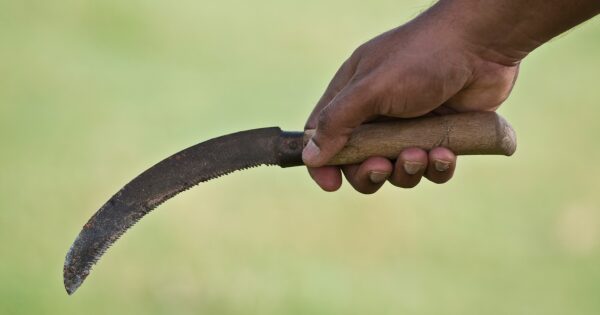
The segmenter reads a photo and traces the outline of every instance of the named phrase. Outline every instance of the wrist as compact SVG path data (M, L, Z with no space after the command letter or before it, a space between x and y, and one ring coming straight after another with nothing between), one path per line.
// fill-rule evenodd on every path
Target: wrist
M440 0L432 9L439 12L438 15L462 38L473 46L474 51L484 59L508 66L516 65L532 51L554 37L600 13L600 3L596 0L527 0Z
M507 66L516 66L532 51L549 39L544 39L527 31L528 18L520 15L510 14L510 10L506 8L493 6L483 7L474 3L470 0L441 0L433 8L435 17L447 32L452 33L452 37L460 42L467 50L481 59Z

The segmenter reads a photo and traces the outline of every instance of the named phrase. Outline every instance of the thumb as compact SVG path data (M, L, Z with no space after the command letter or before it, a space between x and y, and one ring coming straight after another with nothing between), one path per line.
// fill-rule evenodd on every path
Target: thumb
M367 120L375 116L375 107L370 104L368 94L365 88L361 88L356 85L349 85L342 90L328 105L323 108L316 118L317 120L315 133L309 141L303 151L302 157L305 164L310 167L319 167L323 166L339 152L344 146L348 140L353 130Z

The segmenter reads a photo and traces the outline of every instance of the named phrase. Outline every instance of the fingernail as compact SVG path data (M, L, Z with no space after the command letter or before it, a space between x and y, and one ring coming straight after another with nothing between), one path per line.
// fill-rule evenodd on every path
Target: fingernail
M424 163L406 161L405 163L404 161L403 167L406 173L410 175L414 175L421 171L424 166Z
M450 168L450 166L451 162L447 161L439 160L435 160L434 165L436 170L440 172L444 172Z
M302 158L306 165L307 164L308 164L318 157L320 153L320 149L313 140L312 137L308 142L303 150L302 154Z
M370 173L369 171L369 178L372 183L378 184L382 183L386 181L390 175L390 173L386 172L371 171Z

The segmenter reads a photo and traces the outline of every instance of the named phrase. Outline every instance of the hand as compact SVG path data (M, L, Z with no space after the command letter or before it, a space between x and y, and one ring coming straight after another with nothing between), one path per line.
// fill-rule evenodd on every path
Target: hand
M306 124L306 129L316 128L316 133L304 149L303 158L311 176L321 188L327 191L335 191L340 187L342 181L339 167L324 166L345 144L354 128L363 123L385 117L408 118L426 115L441 115L450 113L470 111L494 111L509 95L518 74L518 63L499 63L483 56L494 56L493 52L479 46L451 23L438 16L436 10L430 10L409 23L374 38L357 49L338 71L314 109ZM423 176L435 183L445 183L452 177L456 163L456 156L448 149L440 147L427 152L418 148L405 149L394 162L382 157L372 157L360 164L342 166L341 170L351 185L359 192L368 194L376 192L386 180L399 187L409 188L417 185Z

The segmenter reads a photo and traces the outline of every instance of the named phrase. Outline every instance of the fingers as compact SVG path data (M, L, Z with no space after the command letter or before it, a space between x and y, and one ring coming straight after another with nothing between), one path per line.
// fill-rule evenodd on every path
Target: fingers
M426 151L418 148L409 148L402 151L396 161L394 171L389 182L396 186L404 188L410 188L414 187L419 183L427 168L428 164L428 155Z
M345 177L354 189L365 194L372 194L379 190L387 180L396 187L411 188L419 184L423 176L432 182L440 184L448 181L452 178L456 165L456 157L453 152L446 148L438 147L428 152L418 148L409 148L402 151L395 163L383 157L372 157L359 164L342 166L341 169ZM342 183L340 168L333 166L325 166L316 168L308 168L310 175L322 189L329 192L338 190Z
M344 175L353 188L359 192L366 194L371 194L380 189L386 180L396 186L404 188L411 188L416 186L424 176L434 183L444 183L448 181L452 178L456 164L456 156L447 148L438 147L431 150L429 153L419 148L409 148L402 151L399 156L394 165L388 159L381 157L372 157L360 164L344 166L342 168Z
M314 135L308 142L303 152L303 160L306 165L312 167L317 167L325 165L345 144L353 130L362 123L375 115L377 110L375 106L369 106L369 98L371 94L367 90L365 84L356 83L347 86L326 106L322 109L318 116L316 130Z
M308 171L311 177L324 191L331 192L338 190L341 186L342 182L341 172L339 167L331 166L325 166L323 167L315 168L307 167Z
M453 152L446 148L442 147L437 147L427 152L418 148L411 148L403 150L397 159L393 173L390 180L393 185L404 188L411 188L416 186L424 176L432 182L440 184L447 182L453 177L457 159Z
M355 190L365 194L371 194L376 192L386 181L392 173L393 169L393 165L388 159L381 157L371 157L360 164L343 166L342 169L346 178Z
M456 157L453 152L446 148L438 147L431 150L428 155L428 160L429 158L427 169L424 175L431 181L440 184L449 181L453 176L456 165Z
M351 58L346 60L336 73L310 115L305 125L305 129L315 129L317 126L318 117L320 113L335 97L349 82L355 73L357 60Z

